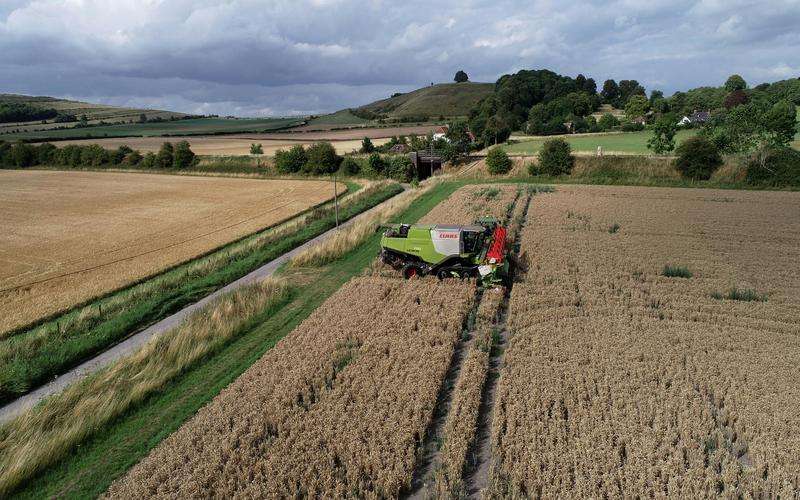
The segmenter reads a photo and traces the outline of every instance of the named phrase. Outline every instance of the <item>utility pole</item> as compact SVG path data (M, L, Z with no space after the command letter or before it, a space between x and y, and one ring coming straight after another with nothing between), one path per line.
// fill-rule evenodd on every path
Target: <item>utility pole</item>
M333 185L334 189L335 211L335 215L336 227L338 230L339 222L338 201L338 197L336 179L336 175L337 174L333 173Z

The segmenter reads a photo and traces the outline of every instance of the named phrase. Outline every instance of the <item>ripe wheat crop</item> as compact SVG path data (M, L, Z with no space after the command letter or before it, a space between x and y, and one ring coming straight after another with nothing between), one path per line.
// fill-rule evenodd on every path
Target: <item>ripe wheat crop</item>
M352 279L193 418L109 489L109 498L214 496L219 497L395 497L410 483L417 452L434 409L437 395L474 296L474 288L463 283L428 280L401 281L368 277Z
M451 195L446 202L440 204L421 219L419 223L430 224L470 224L477 218L488 215L503 219L516 199L518 192L518 187L513 184L500 184L498 185L471 185L460 188Z
M672 497L720 496L795 497L800 489L800 272L800 195L792 193L637 188L560 186L557 193L534 197L521 241L530 263L523 281L514 285L509 307L511 336L497 390L492 430L493 464L489 496ZM742 302L711 294L733 288L751 289L768 300ZM679 277L663 276L664 267L677 261L692 271ZM607 231L616 222L619 231Z

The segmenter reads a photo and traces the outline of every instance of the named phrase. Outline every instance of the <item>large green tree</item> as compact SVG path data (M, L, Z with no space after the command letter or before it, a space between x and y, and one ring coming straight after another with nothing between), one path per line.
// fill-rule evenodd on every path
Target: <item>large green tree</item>
M725 90L729 93L739 90L744 90L748 87L745 81L739 74L732 74L726 81L724 85Z
M675 116L671 114L665 114L660 117L656 121L653 127L653 133L646 146L655 153L661 155L673 151L675 147L675 137L677 130L677 120Z
M631 97L626 103L625 108L626 117L630 120L632 120L643 117L649 110L650 104L647 98L643 95L638 95L638 94Z

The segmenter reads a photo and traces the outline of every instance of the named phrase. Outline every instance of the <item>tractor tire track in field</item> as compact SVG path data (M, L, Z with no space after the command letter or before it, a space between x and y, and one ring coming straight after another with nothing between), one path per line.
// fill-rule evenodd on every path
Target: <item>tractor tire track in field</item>
M507 326L509 300L516 272L516 265L500 308L498 325L499 337L493 345L490 353L489 368L484 384L478 416L476 435L469 454L467 465L467 469L464 474L464 482L468 498L481 498L481 492L488 487L492 462L491 428L493 419L496 390L503 362L505 350L510 334ZM528 214L533 195L528 193L521 220L513 222L518 223L515 231L514 246L518 245Z
M477 331L475 323L477 313L483 294L483 289L476 287L475 299L466 320L462 335L455 347L450 364L440 389L435 409L418 452L418 458L415 466L410 488L404 498L419 500L436 497L435 485L436 481L436 473L441 465L441 448L444 436L444 428L453 399L455 387L461 372L463 362L472 345L476 341ZM519 192L508 210L504 224L508 227L515 206L521 202L522 196ZM508 288L501 307L501 314L505 313L508 301ZM515 235L517 240L521 228L517 228ZM526 204L530 203L531 196L527 195ZM497 357L493 352L492 364ZM503 317L501 325L506 324ZM524 214L528 213L526 206ZM479 417L483 417L483 411Z

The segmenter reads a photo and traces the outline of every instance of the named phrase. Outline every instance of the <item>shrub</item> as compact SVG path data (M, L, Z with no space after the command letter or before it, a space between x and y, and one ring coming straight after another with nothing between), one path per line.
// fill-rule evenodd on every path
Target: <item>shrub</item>
M375 152L370 155L367 162L368 166L369 173L373 175L382 175L386 169L386 164L380 154Z
M139 151L133 151L124 157L123 163L126 165L134 166L139 164L143 161L143 157Z
M174 149L173 145L169 142L164 142L156 157L155 168L167 169L172 168L174 163Z
M262 144L258 143L252 143L250 149L250 154L253 155L262 155L263 153L263 148Z
M552 176L556 176L566 174L570 174L574 165L574 158L571 153L571 148L568 142L563 139L558 138L545 141L538 155L539 161L538 169L541 173Z
M748 183L776 186L800 186L800 152L791 148L786 147L767 150L763 159L753 158L747 162L746 173L746 179Z
M691 278L693 275L686 266L677 266L665 265L662 271L662 275L666 277Z
M393 155L395 156L390 156L387 165L386 173L388 177L403 182L409 182L416 177L416 174L413 163L409 157L405 155Z
M329 174L335 172L339 167L342 158L338 156L334 148L330 142L319 142L309 146L306 152L307 161L303 169L304 172L317 175Z
M634 122L628 121L624 121L621 128L625 132L634 132L644 130L645 126L641 123Z
M365 137L362 141L361 152L363 153L367 153L367 154L371 153L375 150L375 146L374 145L369 137Z
M174 149L174 159L173 163L176 168L186 168L192 166L195 162L196 154L192 151L191 151L189 143L185 140L177 143Z
M282 150L278 150L275 155L275 165L277 172L285 174L298 172L305 167L307 160L306 152L302 145L296 145L287 151Z
M340 169L340 173L347 175L355 175L359 174L361 170L361 166L359 162L353 158L348 156L344 158L341 164Z
M708 180L711 176L723 163L718 147L713 142L702 136L696 136L686 140L676 148L677 157L674 164L676 168L684 177L697 180Z
M610 113L604 113L601 117L597 123L599 130L606 131L611 129L620 125L619 120L615 116Z
M144 168L155 168L157 159L156 155L152 152L147 152L142 160L140 164Z
M490 150L486 159L487 168L490 174L494 175L507 174L511 169L513 165L512 161L505 152L501 148L495 147Z
M37 155L34 147L29 144L22 142L18 142L11 147L10 154L11 161L10 162L12 166L21 167L26 167L33 166L36 162Z

